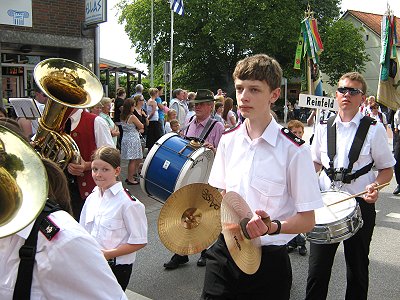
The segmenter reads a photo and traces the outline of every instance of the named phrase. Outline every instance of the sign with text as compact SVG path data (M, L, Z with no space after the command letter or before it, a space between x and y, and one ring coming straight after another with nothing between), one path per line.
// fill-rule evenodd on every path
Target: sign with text
M102 23L107 21L107 0L85 0L85 25L90 25Z
M299 105L300 107L304 107L320 109L335 111L338 111L339 107L338 108L338 103L336 99L323 96L310 95L306 94L300 94L299 97Z
M32 27L32 1L22 0L1 0L0 19L0 24L10 25L17 26Z

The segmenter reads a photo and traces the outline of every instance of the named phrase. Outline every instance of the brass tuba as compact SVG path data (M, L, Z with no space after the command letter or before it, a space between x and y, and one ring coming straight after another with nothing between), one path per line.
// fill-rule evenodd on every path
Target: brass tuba
M47 173L41 159L32 147L18 135L12 131L0 125L0 238L14 234L29 225L41 212L45 204L48 193L48 188Z
M71 136L64 132L65 123L72 113L74 109L87 108L95 105L102 100L103 92L102 86L96 75L82 65L70 60L58 58L49 58L37 64L34 70L34 74L35 82L48 98L42 117L39 120L39 126L33 143L35 148L42 156L50 159L55 162L63 169L71 162L80 163L80 158L79 148Z

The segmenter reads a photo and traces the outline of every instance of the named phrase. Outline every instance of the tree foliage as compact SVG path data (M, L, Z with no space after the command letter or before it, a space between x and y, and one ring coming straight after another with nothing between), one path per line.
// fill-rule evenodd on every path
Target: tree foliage
M346 73L352 71L363 72L365 69L365 64L370 60L368 55L365 51L365 44L362 33L364 28L356 28L351 22L340 20L332 24L332 26L326 28L326 32L323 36L324 48L325 49L320 58L320 64L321 70L329 76L329 81L327 82L331 85L336 85L341 76Z
M293 63L301 22L309 2L320 22L320 30L324 31L339 15L339 8L340 0L316 0L312 1L286 0L249 0L245 1L227 0L185 0L185 16L174 15L174 37L173 82L175 87L181 86L192 89L201 88L209 88L214 90L220 87L231 92L233 88L231 76L237 61L249 55L259 53L266 53L276 58L283 68L286 77L294 76ZM119 4L120 14L120 22L125 23L125 29L142 62L150 64L150 48L151 0L124 0ZM167 0L154 0L154 78L156 83L162 83L162 68L164 61L170 60L170 8Z

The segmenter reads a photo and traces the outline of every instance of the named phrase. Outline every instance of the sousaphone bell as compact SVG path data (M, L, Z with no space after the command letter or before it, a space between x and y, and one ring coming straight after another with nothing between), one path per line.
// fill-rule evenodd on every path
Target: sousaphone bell
M97 76L85 67L73 61L59 58L51 58L42 61L36 65L34 72L34 76L36 83L43 93L49 98L46 103L43 115L39 120L39 126L34 141L34 147L42 156L50 159L55 162L63 169L71 162L79 163L80 159L79 149L75 142L69 135L64 132L65 123L73 111L73 109L87 108L95 105L102 100L103 92L103 88Z
M47 173L41 159L31 146L15 133L7 128L0 126L0 238L14 234L29 225L41 212L45 204L48 194L48 188Z

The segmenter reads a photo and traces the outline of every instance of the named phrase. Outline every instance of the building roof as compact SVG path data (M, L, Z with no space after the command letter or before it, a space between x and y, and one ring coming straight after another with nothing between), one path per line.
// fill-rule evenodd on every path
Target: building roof
M383 15L358 11L352 10L348 10L343 14L342 18L349 14L356 18L357 19L363 24L374 32L380 37L381 35L381 23ZM399 29L400 27L400 21L398 17L396 15L396 28ZM398 44L396 45L400 46L400 38L398 40Z
M147 76L145 72L136 68L135 67L123 64L113 61L102 58L100 58L100 62L99 66L101 70L109 70L113 72L119 72L135 74L133 73L139 73L145 76Z

